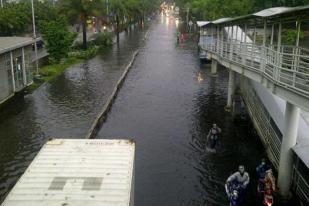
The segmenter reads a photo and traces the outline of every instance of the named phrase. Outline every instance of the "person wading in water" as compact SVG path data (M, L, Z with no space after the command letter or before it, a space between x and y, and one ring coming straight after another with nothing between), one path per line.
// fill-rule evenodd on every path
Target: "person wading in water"
M215 149L216 146L218 141L218 137L221 132L221 129L214 123L212 128L211 128L207 137L207 141L210 146L210 149Z

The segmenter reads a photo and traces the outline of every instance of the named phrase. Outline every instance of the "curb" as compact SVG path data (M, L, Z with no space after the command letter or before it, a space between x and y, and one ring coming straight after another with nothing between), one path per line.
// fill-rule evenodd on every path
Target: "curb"
M87 133L85 138L88 139L92 139L96 136L98 131L97 129L101 127L102 123L106 120L107 116L108 113L111 108L116 97L130 69L131 69L134 62L139 52L139 49L133 53L133 56L131 60L127 66L126 66L125 70L118 81L117 82L111 94L107 100L107 101L100 112L96 117L90 128Z

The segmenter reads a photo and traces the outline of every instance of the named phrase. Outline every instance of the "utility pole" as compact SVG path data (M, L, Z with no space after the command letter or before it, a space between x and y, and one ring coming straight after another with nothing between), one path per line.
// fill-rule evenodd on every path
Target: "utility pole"
M35 55L36 61L35 59L36 67L36 76L39 76L39 70L38 61L37 46L36 30L35 23L34 7L34 5L33 0L31 0L32 17L33 29L33 37L34 41Z
M109 0L106 0L106 7L107 11L106 9L107 13L107 23L109 23Z
M3 0L1 0L1 8L3 8Z
M187 11L186 19L187 29L189 26L189 18L190 6L188 3L186 6L186 13Z

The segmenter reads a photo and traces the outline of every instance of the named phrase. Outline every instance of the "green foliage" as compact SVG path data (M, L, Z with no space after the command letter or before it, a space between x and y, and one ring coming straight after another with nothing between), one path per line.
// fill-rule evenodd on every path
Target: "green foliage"
M253 11L254 0L190 0L192 1L186 0L178 0L178 5L179 5L185 8L185 7L189 7L192 15L198 19L203 19L212 20L224 17L231 17L243 15L247 14Z
M266 8L282 6L294 7L297 6L305 5L309 4L309 0L255 0L254 3L255 12Z
M72 65L80 62L82 60L73 57L71 58L66 58L64 62L60 63L51 64L40 69L40 75L41 75L44 82L50 81L52 79L56 76L60 74L67 68Z
M271 7L282 6L294 6L307 5L309 2L309 0L176 0L176 4L182 8L183 15L185 15L186 7L190 7L190 14L197 19L212 20L224 17L232 17L244 15L257 11Z
M104 33L100 33L97 37L94 42L97 46L109 46L113 44L113 34L108 32L102 32Z
M297 37L297 30L293 29L283 29L282 32L281 37L282 35L282 44L287 45L295 45ZM300 39L304 38L304 32L300 32Z
M60 17L57 19L52 21L46 22L48 21L40 21L39 24L40 31L47 49L50 55L50 57L58 61L63 58L66 57L74 40L76 36L72 33L68 31L67 24L67 23L64 17Z
M20 3L16 3L6 4L4 8L1 8L0 17L0 36L7 36L18 35L32 32L32 26L31 5L29 0ZM45 21L54 20L57 16L56 9L47 3L43 3L35 0L35 16L36 20L47 20Z
M83 60L89 59L97 55L98 51L99 51L99 47L97 46L93 46L89 47L85 50L77 50L73 51L68 54L71 59L73 57L79 59L85 59Z
M62 0L60 3L60 8L61 12L65 12L67 17L69 18L71 23L79 23L82 25L83 33L83 49L87 49L87 31L86 33L87 27L87 21L89 17L93 16L97 16L99 15L101 10L106 9L102 6L105 5L100 1L102 0L90 0L92 1L86 0Z

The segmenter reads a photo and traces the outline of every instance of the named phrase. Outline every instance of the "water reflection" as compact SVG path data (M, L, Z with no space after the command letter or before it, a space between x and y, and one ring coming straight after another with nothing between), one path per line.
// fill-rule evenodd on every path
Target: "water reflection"
M106 121L98 134L98 138L134 138L137 144L136 151L135 190L135 206L193 205L197 206L212 205L222 206L227 204L224 188L224 183L228 175L237 168L237 164L241 162L249 168L254 168L260 153L258 149L246 150L242 148L259 145L256 138L244 141L247 136L243 129L235 126L232 121L230 114L225 112L227 84L228 77L225 69L219 68L219 77L210 76L210 65L203 65L201 69L194 42L187 41L180 45L175 45L175 38L176 24L167 27L165 22L153 26L149 35L149 39L137 58L126 80ZM216 122L223 131L217 154L213 154L205 152L206 136L213 122Z
M200 84L204 79L204 78L201 72L198 72L197 79L197 80Z
M105 102L111 92L112 88L122 73L138 46L143 44L144 31L140 31L138 26L133 26L130 31L121 33L120 38L120 44L104 51L98 56L84 63L74 65L56 78L48 83L42 86L32 94L28 95L23 99L10 104L1 115L0 122L0 202L32 160L43 143L49 138L83 138L85 135L96 115L101 109Z

